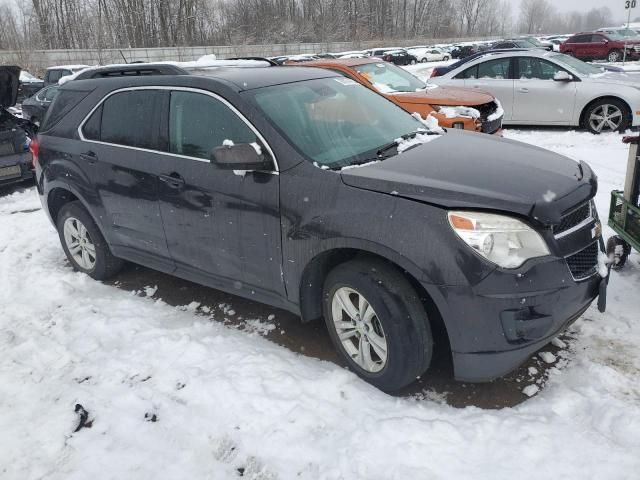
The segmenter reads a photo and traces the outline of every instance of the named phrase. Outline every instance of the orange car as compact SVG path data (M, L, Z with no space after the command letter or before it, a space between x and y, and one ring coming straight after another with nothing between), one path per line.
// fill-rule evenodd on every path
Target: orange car
M430 115L434 116L442 127L456 128L492 134L500 134L504 114L498 101L489 93L462 88L437 86L425 83L402 68L375 58L360 58L358 59L323 59L291 64L290 66L318 67L336 71L358 82L384 96L410 113L418 112L425 119Z

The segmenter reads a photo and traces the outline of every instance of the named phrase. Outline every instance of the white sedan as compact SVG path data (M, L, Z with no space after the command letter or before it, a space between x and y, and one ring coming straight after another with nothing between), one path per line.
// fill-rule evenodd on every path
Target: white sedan
M420 62L424 63L434 61L446 61L451 58L451 54L442 50L437 49L433 48L415 48L413 49L409 49L407 50L410 54L415 56L418 60Z
M554 52L532 50L504 53L489 53L459 65L441 76L429 79L434 84L472 88L487 91L500 100L504 110L504 124L519 125L549 125L583 127L594 133L609 131L623 131L632 126L640 126L640 77L618 72L608 72L572 57Z

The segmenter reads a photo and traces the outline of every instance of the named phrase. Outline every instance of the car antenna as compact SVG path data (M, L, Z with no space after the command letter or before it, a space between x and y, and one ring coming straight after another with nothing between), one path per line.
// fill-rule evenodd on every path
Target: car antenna
M128 65L128 62L122 51L123 50L119 50L119 52L123 59L126 65L127 63Z

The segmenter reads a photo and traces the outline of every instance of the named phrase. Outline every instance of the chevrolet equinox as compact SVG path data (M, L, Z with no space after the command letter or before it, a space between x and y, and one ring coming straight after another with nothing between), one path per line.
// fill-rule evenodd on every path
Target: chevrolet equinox
M131 76L71 81L61 87L32 147L38 192L72 266L99 281L113 275L128 261L294 312L305 322L324 318L333 343L351 369L378 388L391 391L407 385L429 368L436 325L444 327L457 380L487 381L510 372L577 318L607 286L598 273L600 226L593 201L598 182L590 167L539 148L475 133L426 129L421 122L385 98L338 73L316 68L273 67L269 68L221 68L197 74Z

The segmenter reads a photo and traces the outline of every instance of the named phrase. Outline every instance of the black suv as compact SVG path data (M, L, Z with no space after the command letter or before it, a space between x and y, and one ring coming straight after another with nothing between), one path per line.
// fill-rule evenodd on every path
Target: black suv
M592 201L597 189L596 177L588 165L517 142L451 130L447 132L426 131L422 123L373 91L329 70L300 67L222 68L195 75L184 74L76 80L61 87L38 136L37 187L45 211L57 228L64 251L74 268L100 280L115 274L126 260L297 313L304 322L324 318L333 342L350 367L366 380L384 390L400 389L427 370L431 359L435 326L444 325L457 379L484 382L511 371L578 317L606 287L597 270L601 228Z
M34 126L29 122L17 117L7 109L15 105L18 95L20 68L13 66L0 66L0 186L33 179L32 157L29 153L30 139L35 133Z

